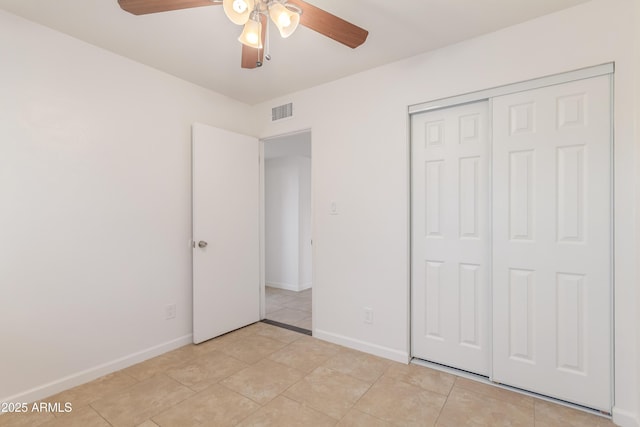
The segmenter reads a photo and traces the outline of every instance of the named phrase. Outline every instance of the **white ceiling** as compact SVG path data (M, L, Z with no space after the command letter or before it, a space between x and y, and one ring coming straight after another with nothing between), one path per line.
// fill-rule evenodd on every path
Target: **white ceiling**
M240 44L236 41L241 29L226 18L221 6L211 6L140 16L135 16L121 10L116 0L0 0L0 8L21 16L243 102L254 104L404 58L448 45L588 1L584 0L311 0L307 1L368 30L370 35L364 45L353 50L304 27L300 27L289 39L281 39L275 30L271 32L271 59L261 68L250 70L240 69Z

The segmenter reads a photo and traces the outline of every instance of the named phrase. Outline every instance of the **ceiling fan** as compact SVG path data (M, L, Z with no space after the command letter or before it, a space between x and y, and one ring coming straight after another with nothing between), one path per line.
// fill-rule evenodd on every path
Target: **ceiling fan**
M264 45L269 16L278 29L281 36L285 38L291 35L299 24L307 27L336 41L354 49L364 43L368 35L368 31L325 11L302 0L117 0L122 9L135 15L141 15L211 5L223 5L226 16L235 24L244 26L243 31L238 40L242 43L242 51L241 68L253 69L261 66L265 57Z

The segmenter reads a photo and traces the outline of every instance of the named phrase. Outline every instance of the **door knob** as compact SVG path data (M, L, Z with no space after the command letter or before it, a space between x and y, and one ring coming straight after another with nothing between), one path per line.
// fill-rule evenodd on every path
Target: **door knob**
M206 248L208 244L206 241L199 241L198 243L198 247L201 248Z

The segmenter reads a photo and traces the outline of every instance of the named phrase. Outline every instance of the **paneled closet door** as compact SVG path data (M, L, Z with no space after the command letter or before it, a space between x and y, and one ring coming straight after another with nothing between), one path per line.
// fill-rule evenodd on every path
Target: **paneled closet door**
M493 374L494 381L606 411L611 409L611 192L610 81L608 75L499 97L493 100Z
M480 102L416 115L412 116L412 356L484 375L489 375L489 338L490 316L488 309L489 298L490 240L489 229L488 102Z

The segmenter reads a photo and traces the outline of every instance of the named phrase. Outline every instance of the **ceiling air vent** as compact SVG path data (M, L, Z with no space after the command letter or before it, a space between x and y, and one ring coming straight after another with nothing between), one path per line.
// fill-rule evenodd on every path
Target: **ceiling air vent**
M289 103L283 105L272 108L272 122L290 117L292 117L293 113L293 103Z

